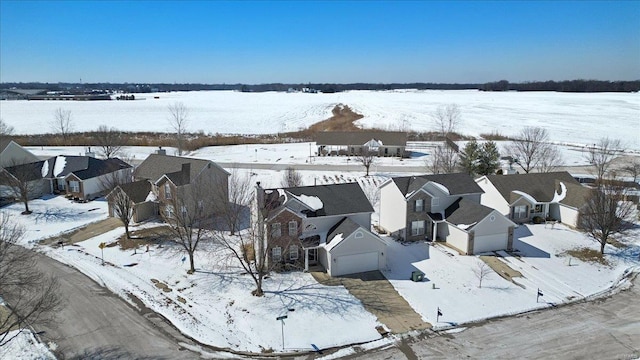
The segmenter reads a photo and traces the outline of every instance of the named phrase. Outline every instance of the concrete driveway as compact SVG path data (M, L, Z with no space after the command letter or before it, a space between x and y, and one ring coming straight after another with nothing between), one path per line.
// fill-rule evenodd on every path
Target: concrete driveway
M50 238L43 241L40 243L46 245L57 244L57 242L62 240L66 244L73 244L79 242L84 241L107 232L122 226L122 222L116 218L109 217L109 218L96 222L88 224L87 226L82 227L62 236Z
M373 314L393 333L402 333L414 330L431 328L431 324L424 322L419 314L416 313L403 297L402 298L388 280L378 271L368 272L333 278L324 273L314 272L312 274L317 281L323 284L332 286L343 285L351 294L362 302L366 310Z

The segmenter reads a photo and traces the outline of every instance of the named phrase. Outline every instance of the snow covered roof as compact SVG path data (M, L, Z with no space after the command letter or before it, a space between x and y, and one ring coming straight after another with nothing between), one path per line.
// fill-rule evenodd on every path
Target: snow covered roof
M499 175L488 175L486 177L494 186L506 201L511 202L511 193L515 191L528 194L538 202L552 202L555 197L557 186L557 181L562 182L565 186L572 185L581 185L567 172L554 172L550 173L537 173L521 174Z
M295 196L308 206L316 209L313 214L308 214L308 216L328 216L361 213L369 213L374 211L373 208L358 183L344 183L288 188L283 189L288 193ZM321 204L322 208L318 208Z
M378 141L381 147L383 143L386 146L396 146L405 147L407 140L407 134L404 132L369 131L349 131L345 132L337 131L328 131L324 132L320 132L316 134L316 144L319 146L325 145L360 146L367 143L372 140Z
M478 223L491 214L495 210L467 199L461 198L457 200L445 210L445 220L463 230L470 230Z
M324 206L323 202L316 196L309 196L304 194L296 195L292 194L292 196L298 200L311 210L316 211L322 209Z

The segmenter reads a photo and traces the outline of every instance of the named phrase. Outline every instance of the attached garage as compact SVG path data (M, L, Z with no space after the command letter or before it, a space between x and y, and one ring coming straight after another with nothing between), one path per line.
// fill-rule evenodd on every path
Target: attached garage
M337 276L369 271L374 271L379 269L379 259L380 253L376 251L368 253L351 255L337 256L333 257L333 262L331 272L331 276Z
M325 265L328 274L331 276L339 276L383 269L386 265L386 243L379 237L349 219L345 219L329 232L326 243L324 246L326 260L321 262Z
M473 253L476 254L485 252L489 252L497 250L503 250L508 248L508 237L507 233L498 234L481 236L476 236L474 239L474 246Z

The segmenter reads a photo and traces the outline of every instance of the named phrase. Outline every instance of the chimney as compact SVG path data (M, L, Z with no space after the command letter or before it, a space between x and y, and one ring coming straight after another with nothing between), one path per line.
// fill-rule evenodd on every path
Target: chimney
M166 155L166 150L162 149L162 148L160 145L158 150L156 150L156 154L161 155Z
M85 153L85 157L86 156L95 158L95 153L91 151L91 149L92 148L88 147Z

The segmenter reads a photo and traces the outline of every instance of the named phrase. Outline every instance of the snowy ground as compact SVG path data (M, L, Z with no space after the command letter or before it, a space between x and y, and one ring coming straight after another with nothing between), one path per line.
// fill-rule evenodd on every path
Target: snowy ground
M24 331L8 343L0 348L0 359L15 360L44 360L55 359L55 357L44 344L38 342L30 331ZM10 332L9 337L13 336L17 330Z
M250 277L239 275L240 269L222 267L218 255L200 253L195 264L201 271L188 277L180 257L152 246L150 252L119 251L117 247L106 248L104 255L110 265L101 266L99 242L112 242L124 232L120 228L106 234L64 249L45 249L50 256L74 266L128 300L127 293L134 294L149 307L170 319L181 331L203 342L218 346L259 352L263 349L281 350L280 323L274 318L285 313L289 316L285 326L285 349L309 349L311 342L321 347L379 339L375 326L379 323L342 287L327 287L319 285L306 273L275 274L265 282L266 297L258 299L249 294L253 286ZM615 284L626 269L638 265L640 231L636 230L621 240L631 245L623 250L607 246L607 259L612 267L585 263L573 258L569 267L564 251L585 245L596 249L598 245L579 233L560 226L550 229L540 225L527 225L517 229L515 246L523 255L517 259L503 253L505 263L524 274L516 280L522 287L506 281L494 274L484 281L480 289L472 269L480 261L477 257L457 255L442 246L435 247L424 244L404 245L390 241L388 279L426 321L441 327L548 306L597 294ZM83 204L74 203L59 196L30 201L31 216L21 216L22 204L3 207L27 228L25 242L29 244L105 218L107 214L107 203L99 200ZM189 155L229 163L252 162L270 164L282 163L301 164L309 161L309 142L300 144L250 145L205 148ZM368 194L389 177L411 173L378 173L365 179L363 171L305 171L301 172L306 185L358 181ZM249 169L228 169L251 177L266 187L279 186L284 171ZM83 148L30 148L37 156L82 153ZM417 268L426 274L425 282L415 283L406 279ZM346 158L314 158L313 163L347 164ZM129 148L130 154L143 159L154 148ZM424 163L423 154L403 161L401 166ZM416 153L427 153L430 143L412 144ZM173 291L164 292L153 284L152 278L168 285ZM379 159L382 165L399 165L399 159ZM545 292L541 302L536 304L537 287ZM444 312L438 324L435 319L438 306ZM318 331L318 329L350 329L350 331ZM575 162L583 157L573 156Z
M127 294L133 294L144 302L146 306L163 315L184 333L206 344L237 350L260 352L266 350L282 351L281 324L275 318L281 315L289 315L285 325L285 351L311 348L312 343L322 348L357 342L375 340L381 338L375 328L379 323L343 286L321 286L308 274L298 272L274 274L264 281L265 297L255 298L249 293L254 287L253 280L238 267L220 265L229 263L220 250L211 246L196 256L197 273L191 276L186 275L187 266L181 261L184 255L165 247L151 246L150 251L140 250L134 255L132 250L122 251L117 246L104 248L105 266L101 265L101 251L98 246L101 242L112 243L125 232L122 227L73 246L55 249L44 247L37 248L57 260L75 267L130 302ZM2 209L8 212L28 230L24 240L25 244L33 244L37 241L94 221L106 218L106 203L98 201L82 204L70 202L61 196L44 200L33 200L30 205L34 212L31 216L20 216L21 207L17 204ZM152 278L172 288L169 293L155 286ZM318 329L338 329L349 328L349 332L318 331Z
M553 227L542 225L523 225L516 229L514 245L521 256L515 257L501 251L501 260L514 269L521 272L523 276L514 279L519 285L509 282L491 271L491 275L483 280L482 288L478 288L479 280L473 271L481 261L477 256L462 256L442 245L431 246L427 243L406 244L390 241L388 270L383 272L397 290L425 320L440 328L501 315L512 314L585 298L617 286L621 276L632 267L640 267L640 230L635 230L621 239L629 246L621 249L608 245L606 251L608 266L580 261L565 254L568 249L588 247L599 250L599 245L581 233L572 230L562 225ZM411 271L420 270L426 274L423 282L408 281ZM538 287L543 293L540 302L536 302ZM438 306L443 314L437 323L436 318Z
M101 123L126 131L170 131L167 107L176 102L182 102L190 111L189 130L210 133L261 134L299 130L331 116L331 111L336 104L344 103L365 116L357 123L365 128L400 129L427 131L435 129L430 116L439 106L454 103L459 105L463 116L462 133L475 136L484 133L498 132L507 135L515 135L523 126L539 126L547 129L553 141L576 144L594 144L602 136L620 139L630 148L640 151L640 135L636 130L640 124L640 93L592 93L516 92L482 92L473 90L453 91L429 91L403 90L399 91L352 91L330 94L284 93L273 92L261 93L246 93L227 91L180 92L152 94L137 94L137 101L0 101L0 114L4 121L15 128L16 132L23 134L37 134L49 132L54 110L60 107L71 110L76 131L95 130Z

